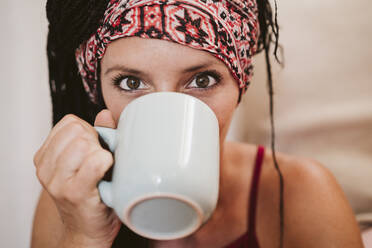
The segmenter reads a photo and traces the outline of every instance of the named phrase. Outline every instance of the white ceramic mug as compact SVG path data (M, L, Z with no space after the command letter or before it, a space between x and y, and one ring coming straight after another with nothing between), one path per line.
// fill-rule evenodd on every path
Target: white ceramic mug
M117 129L96 127L96 129L109 146L115 157L112 182L101 181L99 187L101 198L106 205L114 209L119 218L132 230L140 235L151 239L162 240L169 240L185 237L196 231L211 215L217 204L219 184L219 130L218 121L213 111L201 100L186 94L171 92L159 92L145 95L134 100L128 104L121 114Z

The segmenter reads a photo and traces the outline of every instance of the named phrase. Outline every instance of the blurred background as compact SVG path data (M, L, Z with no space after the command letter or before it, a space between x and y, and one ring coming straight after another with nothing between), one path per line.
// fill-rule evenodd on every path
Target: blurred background
M284 48L285 62L284 69L274 63L276 132L277 150L317 159L331 170L343 188L362 228L372 226L372 2L368 0L327 0L299 1L279 0L280 42ZM0 207L0 247L29 247L33 214L41 187L36 177L32 157L49 133L51 126L51 107L48 82L46 48L47 23L45 9L46 0L20 1L0 0L0 21L2 25L2 32L0 42L1 55L0 66L1 77L0 88L0 160L2 164L0 168L0 190L2 197ZM254 79L235 115L228 138L246 142L269 145L270 141L269 111L266 81L265 61L261 54L255 57L256 65Z

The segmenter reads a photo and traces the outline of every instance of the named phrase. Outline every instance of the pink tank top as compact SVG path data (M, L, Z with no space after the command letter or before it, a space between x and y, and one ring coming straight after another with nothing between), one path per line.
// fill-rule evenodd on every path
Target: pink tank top
M258 241L256 233L256 218L255 220L256 215L256 211L258 192L259 181L260 177L263 159L264 158L265 148L262 146L258 146L257 152L254 169L252 177L251 188L249 198L250 202L249 206L248 219L248 229L246 233L233 242L224 248L260 248Z

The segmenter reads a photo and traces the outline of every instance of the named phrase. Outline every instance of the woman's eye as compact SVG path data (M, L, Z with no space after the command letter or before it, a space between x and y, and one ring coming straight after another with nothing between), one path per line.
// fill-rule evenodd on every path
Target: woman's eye
M118 82L117 81L117 85L124 90L128 91L132 91L147 88L145 87L140 87L142 83L143 86L145 84L138 78L132 76L128 76L123 78Z
M193 79L188 85L187 88L190 88L198 90L207 90L211 89L219 84L222 79L221 75L213 70L214 71L207 71L197 74ZM120 75L113 79L113 84L117 86L119 90L123 90L129 92L135 92L139 90L148 88L144 82L140 79L134 76L128 76Z
M198 88L205 89L217 84L220 80L220 79L219 75L213 75L213 76L206 73L202 73L195 76L195 77L188 86L194 86L190 88Z

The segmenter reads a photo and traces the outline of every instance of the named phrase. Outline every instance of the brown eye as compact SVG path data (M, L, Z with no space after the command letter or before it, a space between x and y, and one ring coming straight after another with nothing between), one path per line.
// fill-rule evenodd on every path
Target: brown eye
M196 85L201 88L205 88L209 85L210 81L209 76L204 74L205 75L198 75L196 78Z
M214 71L207 71L200 73L195 76L194 76L193 80L189 83L187 88L193 88L197 90L207 90L212 88L215 86L217 86L222 79L222 76L218 73L213 70Z
M145 85L142 81L142 80L136 77L132 76L125 76L114 80L114 83L120 87L122 89L126 91L135 91L143 89L145 89L147 88L143 86Z
M128 87L132 90L138 89L138 88L140 85L140 80L137 78L132 77L128 77L127 81L126 83Z

